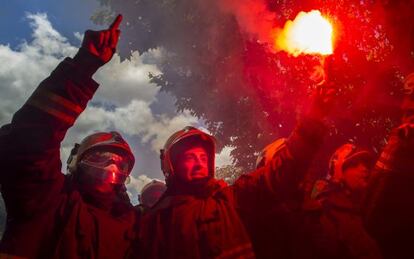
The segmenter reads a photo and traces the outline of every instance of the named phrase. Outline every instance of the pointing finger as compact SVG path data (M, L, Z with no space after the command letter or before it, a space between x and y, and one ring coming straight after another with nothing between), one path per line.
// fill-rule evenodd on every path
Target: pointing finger
M110 37L109 42L109 46L114 49L116 49L120 34L121 33L120 30L115 30L117 31L112 31Z
M104 39L102 47L109 47L110 43L111 32L109 31L104 31Z
M120 24L122 21L123 16L120 13L115 19L111 25L110 24L109 30L116 30L118 29Z

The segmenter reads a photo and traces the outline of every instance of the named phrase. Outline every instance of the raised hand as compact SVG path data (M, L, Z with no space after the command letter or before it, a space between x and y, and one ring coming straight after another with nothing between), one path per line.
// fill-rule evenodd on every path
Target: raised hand
M335 104L336 100L336 95L337 91L332 84L326 84L317 86L313 91L311 99L311 105L307 115L316 119L322 119L326 117L330 112Z
M82 44L82 48L86 50L92 54L96 56L104 63L106 63L110 61L114 53L115 53L120 33L119 26L122 20L122 15L118 15L108 29L99 31L86 30Z

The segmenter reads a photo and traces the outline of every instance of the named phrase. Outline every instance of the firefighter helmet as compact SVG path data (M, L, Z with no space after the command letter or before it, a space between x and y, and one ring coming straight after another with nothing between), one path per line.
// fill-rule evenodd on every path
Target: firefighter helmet
M77 172L81 165L85 165L94 169L94 172L98 172L100 170L95 170L107 166L103 160L110 160L108 157L108 153L113 153L118 154L123 157L122 175L128 176L132 169L135 161L134 156L128 144L118 132L112 131L110 132L100 132L89 135L82 140L80 144L75 144L68 159L67 164L69 173L73 174ZM118 177L113 174L110 176L104 178L112 179L115 184ZM98 153L102 153L102 155L94 155L95 150ZM99 178L104 177L103 175L97 176ZM91 160L89 161L82 161L84 160Z
M280 138L265 147L259 154L256 161L256 168L258 168L266 166L273 158L286 144L286 139L284 138Z
M148 208L152 208L161 197L166 190L167 189L166 184L162 181L155 179L152 180L152 181L147 184L143 187L139 196L139 203Z
M184 143L188 143L189 145L199 143L205 148L208 155L209 163L208 165L209 169L209 175L214 178L215 160L215 138L212 136L194 127L188 126L183 129L176 132L172 135L169 138L166 142L163 149L160 150L161 167L166 179L174 176L174 158L179 152L179 147L183 147Z
M373 156L369 151L362 149L358 147L353 144L347 143L338 148L331 157L329 163L329 169L327 179L337 182L341 181L343 176L343 172L346 167L350 165L354 162L358 162L360 161L364 162L371 167L373 160Z

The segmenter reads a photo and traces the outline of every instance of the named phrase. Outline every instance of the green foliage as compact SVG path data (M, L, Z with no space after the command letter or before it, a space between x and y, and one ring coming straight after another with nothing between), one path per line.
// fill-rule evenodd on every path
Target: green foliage
M312 83L309 79L315 66L320 64L319 58L310 56L290 57L286 53L269 51L269 47L244 32L233 14L220 12L216 1L192 0L142 0L106 1L100 0L102 6L109 9L97 12L92 18L97 23L106 21L115 13L122 13L124 17L122 31L123 43L120 51L126 58L133 49L142 52L159 47L165 50L164 58L158 65L163 73L158 76L152 76L152 81L175 97L177 110L189 110L196 116L205 120L208 128L219 141L219 149L226 145L234 146L232 153L237 166L247 169L254 168L255 154L267 144L279 137L286 137L294 127L297 117L306 107ZM317 9L330 17L335 24L336 34L335 54L325 59L325 68L330 81L335 84L340 94L338 107L330 121L330 139L325 147L324 159L338 146L348 141L380 149L388 132L399 120L399 108L401 83L405 75L413 69L414 51L414 22L412 15L414 3L402 0L390 1L354 1L332 0L296 1L267 1L267 9L275 14L275 26L281 27L287 19L293 19L299 11ZM247 4L252 1L242 0L239 4Z
M216 168L216 177L217 179L221 179L230 184L230 185L234 183L237 178L243 174L243 172L242 168L231 165L228 165L220 168Z
M106 25L111 23L115 17L114 13L109 9L100 9L96 11L95 12L91 17L91 20L95 21L93 22L99 25Z

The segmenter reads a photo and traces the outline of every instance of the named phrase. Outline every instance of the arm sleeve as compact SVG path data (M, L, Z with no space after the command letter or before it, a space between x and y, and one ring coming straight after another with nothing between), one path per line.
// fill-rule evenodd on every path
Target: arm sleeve
M323 136L326 129L323 123L312 119L304 118L297 126L293 132L274 156L269 164L251 173L243 175L229 188L233 188L234 201L241 210L245 209L249 210L268 204L273 201L280 201L289 198L297 189L299 183L302 179L314 155L322 143Z
M64 178L61 172L60 145L67 131L73 124L79 115L86 107L87 103L92 97L98 86L91 78L91 74L84 71L91 71L91 66L99 67L98 63L92 64L95 57L84 51L80 51L74 59L68 58L61 62L48 78L41 83L23 106L14 115L11 123L3 126L0 130L0 156L2 167L0 175L1 190L5 200L9 216L20 216L29 215L43 209L61 190ZM89 62L82 62L89 59Z
M392 247L392 243L402 243L397 239L410 234L414 226L414 202L412 198L414 195L414 142L413 125L404 125L392 131L387 144L384 148L376 164L368 186L366 198L364 202L363 211L364 218L367 229L370 233L379 243L383 243ZM411 132L408 135L402 134L404 132Z

